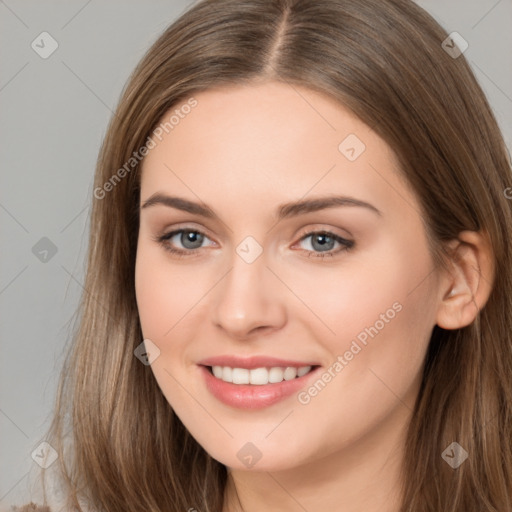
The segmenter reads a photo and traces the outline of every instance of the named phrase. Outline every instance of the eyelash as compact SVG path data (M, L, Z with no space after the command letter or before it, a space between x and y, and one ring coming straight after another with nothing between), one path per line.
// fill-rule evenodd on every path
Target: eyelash
M307 232L300 238L299 242L313 235L326 235L332 238L337 242L341 244L343 247L334 252L330 251L318 252L303 249L301 250L309 253L310 258L312 253L314 258L319 258L323 259L328 256L333 257L337 254L352 250L355 245L354 241L345 239L332 232L321 230ZM197 253L200 248L184 250L174 248L166 242L177 234L185 232L196 233L208 238L206 234L198 230L182 228L182 229L175 230L156 237L154 240L162 245L165 250L180 258L185 257L193 257L198 255Z

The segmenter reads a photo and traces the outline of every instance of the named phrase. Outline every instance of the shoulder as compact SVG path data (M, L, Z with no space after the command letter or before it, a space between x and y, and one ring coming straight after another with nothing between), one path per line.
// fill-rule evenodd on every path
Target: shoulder
M62 474L58 461L54 461L52 464L43 470L38 464L32 464L26 476L26 490L18 501L16 505L13 504L14 500L9 504L5 504L0 501L0 512L62 512L70 509L68 502L69 489ZM97 512L88 504L86 500L79 496L78 501L83 512ZM66 467L70 462L66 459ZM69 450L69 440L66 446Z
M30 502L30 503L20 506L13 506L8 510L11 512L52 512L51 508L47 506L38 505L34 502Z
M0 505L0 512L56 512L65 510L65 497L62 491L61 483L58 477L57 464L53 463L50 468L45 469L46 478L45 481L46 497L43 491L42 470L37 464L33 464L26 475L24 492L15 500Z

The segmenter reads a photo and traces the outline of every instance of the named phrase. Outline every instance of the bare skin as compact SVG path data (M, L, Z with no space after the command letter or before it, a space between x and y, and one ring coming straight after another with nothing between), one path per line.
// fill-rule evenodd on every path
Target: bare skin
M435 324L451 330L470 324L489 296L492 269L486 239L477 233L465 232L451 246L460 256L450 273L434 269L417 198L400 177L393 151L371 129L331 99L310 90L273 82L204 91L194 96L198 103L149 153L142 164L141 205L157 192L209 205L219 219L204 217L159 204L142 208L136 266L136 292L143 335L158 346L161 355L150 365L160 388L182 422L209 454L228 467L232 479L226 489L224 512L296 511L397 512L399 504L400 471L405 433L418 392L425 352ZM213 396L205 386L198 362L204 358L223 354L270 356L318 363L333 378L316 394L296 394L260 410L246 410L226 405ZM276 211L280 204L335 195L351 196L371 206L336 206L277 220ZM163 243L188 253L182 258L170 253L154 238L177 229L196 230L205 236L194 248L179 233ZM235 250L250 235L263 251L249 264ZM261 458L250 468L236 454L249 441L261 452ZM322 245L312 232L328 232L354 243L349 250L332 238ZM367 332L367 341L354 356L344 356ZM340 143L352 133L366 146L361 154L356 138L339 150ZM339 354L346 361L341 372L332 370Z

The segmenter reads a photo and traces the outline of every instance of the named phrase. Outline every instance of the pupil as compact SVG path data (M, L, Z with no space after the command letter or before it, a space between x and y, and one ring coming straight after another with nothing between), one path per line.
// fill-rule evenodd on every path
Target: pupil
M196 248L201 246L202 240L202 235L196 232L190 231L189 231L182 233L185 237L185 242L191 243L192 243L193 247L188 247L191 248ZM186 243L185 243L184 244L182 239L183 246L187 247ZM195 242L196 246L193 246Z
M330 247L326 248L326 244L332 243L333 239L328 235L322 234L318 234L313 240L313 247L315 244L315 242L319 243L319 247L316 248L318 248L326 250L328 250L333 247Z

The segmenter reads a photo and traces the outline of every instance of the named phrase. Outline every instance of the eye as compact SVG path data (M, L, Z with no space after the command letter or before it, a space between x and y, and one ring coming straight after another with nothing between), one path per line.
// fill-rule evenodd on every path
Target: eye
M200 231L192 229L179 229L164 234L154 239L162 245L165 250L179 257L195 256L203 246L204 240L210 240L205 234ZM307 248L303 249L309 256L324 258L328 256L332 257L340 252L347 251L353 248L355 244L353 240L348 240L334 233L327 231L312 231L307 233L300 239L299 243L304 243L305 240L311 239L306 244ZM337 246L337 250L333 250Z
M166 250L178 256L189 256L196 252L196 250L201 248L204 241L209 239L205 234L197 230L187 229L181 229L172 231L161 236L156 239ZM181 246L176 247L176 244L180 244Z
M310 253L309 256L325 258L327 256L331 257L340 252L349 250L353 248L355 244L354 241L348 240L328 231L312 231L303 236L299 242L303 242L309 239L311 240L304 245L309 246L305 250ZM336 245L338 246L338 250L333 250Z

